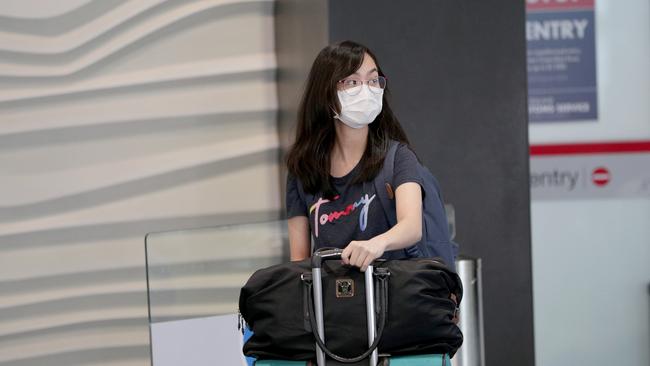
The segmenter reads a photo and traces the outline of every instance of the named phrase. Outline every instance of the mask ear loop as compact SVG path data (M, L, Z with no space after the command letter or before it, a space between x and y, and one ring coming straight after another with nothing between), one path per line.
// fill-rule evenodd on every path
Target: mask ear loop
M330 106L330 108L333 114L333 118L341 120L340 117L339 112L338 114L336 106ZM339 110L341 109L340 102L341 101L336 101L337 104L339 104ZM338 95L337 93L337 97L338 99Z
M333 114L333 118L335 119L339 119L340 121L340 116L339 114L334 107L331 107L331 110Z

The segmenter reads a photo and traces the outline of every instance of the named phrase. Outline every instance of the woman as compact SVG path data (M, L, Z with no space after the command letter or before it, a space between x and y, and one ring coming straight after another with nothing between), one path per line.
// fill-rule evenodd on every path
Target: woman
M323 48L315 60L310 72L299 110L295 142L288 154L287 205L291 260L301 260L311 255L310 234L314 237L315 249L326 247L344 248L342 255L343 262L365 270L372 261L381 257L399 258L404 249L418 242L422 234L422 182L416 169L418 163L404 132L389 106L386 96L388 90L385 76L378 64L375 55L366 47L350 40ZM391 228L383 212L372 181L381 169L391 139L401 142L396 152L393 185L396 204L397 224Z

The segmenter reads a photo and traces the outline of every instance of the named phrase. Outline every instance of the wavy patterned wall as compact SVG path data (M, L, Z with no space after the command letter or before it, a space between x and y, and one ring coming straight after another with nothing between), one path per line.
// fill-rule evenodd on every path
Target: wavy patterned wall
M64 1L12 0L0 2L0 365L149 365L149 357L143 239L146 232L254 221L278 217L280 210L273 15L273 1L213 0L191 1L136 0L68 0Z

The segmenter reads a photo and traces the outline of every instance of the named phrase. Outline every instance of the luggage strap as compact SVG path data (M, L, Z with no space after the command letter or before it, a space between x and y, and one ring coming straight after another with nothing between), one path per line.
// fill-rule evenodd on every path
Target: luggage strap
M377 335L367 351L356 357L346 358L338 355L329 350L319 335L317 329L315 322L315 316L311 274L305 272L301 277L303 283L306 287L308 298L308 305L309 321L313 335L318 345L324 353L336 361L344 363L353 363L361 361L368 357L378 346L382 336L386 321L387 316L388 296L388 279L390 272L381 269L375 272L376 277L379 283L378 289L380 293L380 309L378 329Z

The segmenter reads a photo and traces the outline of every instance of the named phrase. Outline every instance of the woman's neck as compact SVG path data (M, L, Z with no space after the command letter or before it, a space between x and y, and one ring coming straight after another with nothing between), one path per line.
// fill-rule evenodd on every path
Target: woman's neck
M339 159L346 165L355 165L361 158L366 148L369 128L366 126L359 129L355 129L345 125L339 121L336 121L336 137L334 146L331 155L332 158Z

